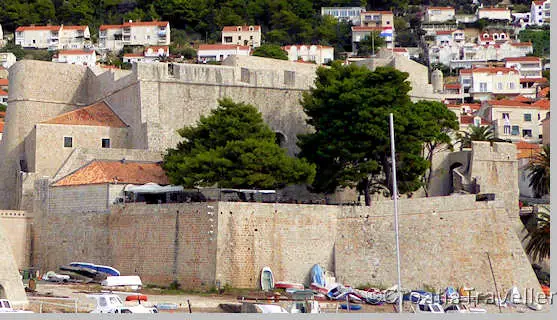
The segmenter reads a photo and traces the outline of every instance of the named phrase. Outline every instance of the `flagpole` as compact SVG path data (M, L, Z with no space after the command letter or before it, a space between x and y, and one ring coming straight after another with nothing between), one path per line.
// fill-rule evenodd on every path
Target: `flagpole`
M389 116L390 124L391 153L392 165L392 191L394 203L395 234L396 244L397 267L398 283L398 306L399 304L398 312L402 314L402 295L400 263L399 233L398 216L398 209L397 202L398 194L397 187L396 170L395 153L394 130L393 115L391 112Z

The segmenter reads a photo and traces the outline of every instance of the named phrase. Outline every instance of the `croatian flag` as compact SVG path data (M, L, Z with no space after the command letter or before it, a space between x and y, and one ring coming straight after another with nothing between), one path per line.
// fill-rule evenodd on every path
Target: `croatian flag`
M380 34L381 37L392 37L393 35L393 28L391 27L383 27L382 32Z

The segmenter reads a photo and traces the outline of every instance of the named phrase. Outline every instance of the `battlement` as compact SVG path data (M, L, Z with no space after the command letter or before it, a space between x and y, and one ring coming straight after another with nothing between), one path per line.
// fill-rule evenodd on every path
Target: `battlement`
M492 147L491 142L481 141L472 141L472 159L475 161L516 161L516 147L513 143L499 142L494 142Z

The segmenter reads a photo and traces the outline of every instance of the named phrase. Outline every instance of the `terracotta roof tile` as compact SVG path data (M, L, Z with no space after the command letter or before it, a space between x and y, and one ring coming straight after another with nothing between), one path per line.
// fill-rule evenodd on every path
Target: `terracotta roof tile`
M384 29L381 27L377 27L359 26L352 26L352 31L381 31Z
M6 112L4 111L0 111L0 118L5 118L6 114Z
M128 127L114 112L105 102L100 102L95 104L72 111L58 116L49 120L40 123L49 124L79 125L96 126L119 127Z
M541 151L541 149L540 145L530 143L522 141L520 141L515 143L515 144L517 151L517 159L520 159L531 158Z
M4 131L4 122L2 122L4 121L0 122L0 133L3 133Z
M460 118L460 123L463 124L474 124L474 116L470 115L461 115ZM483 125L487 125L491 124L491 122L487 120L483 119L481 119L481 124Z
M501 8L490 7L486 8L479 8L480 11L511 11L507 8Z
M515 61L519 62L524 61L535 62L539 62L542 60L538 57L532 57L526 56L524 57L514 57L506 58L503 60L508 61Z
M81 30L83 31L87 29L89 27L87 26L67 26L65 25L64 24L63 29L72 30Z
M440 31L436 31L436 35L449 35L458 30L442 30Z
M144 54L142 53L127 53L122 56L124 57L144 57Z
M513 68L497 67L486 67L484 68L475 68L471 71L474 73L498 73L496 72L508 73L512 71L513 72L517 72L517 70Z
M529 82L536 83L543 83L547 82L547 79L545 78L521 78L520 81L520 83L531 83Z
M503 100L491 100L487 101L487 104L491 106L514 107L529 108L534 108L536 107L519 101L502 99Z
M541 99L531 104L533 106L537 107L542 110L549 110L550 108L550 100L548 99Z
M101 30L114 29L119 29L123 28L123 25L101 25L99 29Z
M5 90L0 89L0 96L8 96L8 92L4 91Z
M68 186L111 183L128 184L137 184L156 183L160 185L169 185L169 180L161 166L157 163L122 161L95 160L55 182L52 186Z
M61 26L21 26L16 29L16 32L31 31L38 31L42 30L49 31L55 31L60 30Z
M461 85L459 84L445 84L444 87L446 89L460 89L461 87Z
M308 47L314 46L320 49L327 49L334 48L330 46L316 45L306 44L302 44L300 45L287 45L282 47L283 50L288 50L292 47L296 47L299 51L300 47L304 47L303 46L310 48Z
M509 43L513 46L532 46L532 43L530 42L511 42L513 43Z
M123 26L126 27L145 26L154 26L165 27L170 23L167 21L134 21L130 22L127 22L123 23Z
M528 103L532 101L533 100L529 98L522 95L518 95L520 96L517 96L511 99L511 100L523 102Z
M241 27L241 31L244 32L250 31L249 28L250 26L224 26L222 31L230 32L234 32L238 31L238 27ZM258 31L262 28L258 25L254 25L256 26L251 26L255 29L252 31Z
M407 53L408 51L408 49L406 48L400 47L396 47L392 49L393 52L402 53Z
M547 97L547 96L550 92L550 87L548 87L550 86L546 87L540 90L538 94L540 98L541 97Z

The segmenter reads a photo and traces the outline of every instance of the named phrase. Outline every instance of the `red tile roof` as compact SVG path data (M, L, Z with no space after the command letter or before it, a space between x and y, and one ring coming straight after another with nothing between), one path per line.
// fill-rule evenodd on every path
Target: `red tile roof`
M0 133L3 133L4 131L4 122L2 122L4 121L0 122Z
M538 96L543 98L548 96L547 95L550 93L550 87L549 86L542 89L538 92Z
M142 53L128 53L123 55L125 57L144 57L144 54Z
M84 166L54 183L53 186L68 186L111 183L128 184L137 184L156 183L160 185L169 185L169 180L161 166L157 163L122 161L95 160Z
M545 0L543 1L532 1L536 4L534 5L538 5L539 6L544 4L545 2Z
M541 99L531 104L533 106L537 107L542 110L549 110L550 108L550 100L548 99Z
M114 29L119 29L123 28L123 25L101 25L99 29L101 30Z
M169 46L149 46L145 48L145 50L152 49L154 51L158 51L160 49L164 49L162 50L167 51L169 50Z
M436 31L436 35L449 35L456 31L457 30L443 30L439 31Z
M468 69L470 68L466 69L460 69L459 73L462 74L470 74L472 73L472 69Z
M511 42L513 43L509 43L513 46L532 46L532 43L530 42Z
M0 111L0 118L5 118L6 114L6 112L4 111Z
M531 57L526 56L524 57L512 57L506 58L503 60L508 61L515 61L519 62L524 61L535 62L539 62L542 60L538 57L534 57L530 56Z
M220 44L202 44L198 46L198 50L237 50L235 49L244 50L250 50L250 46L233 45L235 44L230 45Z
M31 31L42 31L40 30L49 31L56 31L60 29L62 27L58 26L21 26L16 29L16 32Z
M397 47L392 49L393 52L404 53L408 52L408 49L407 48Z
M500 72L505 73L513 72L517 72L517 70L513 68L497 67L485 67L483 68L476 68L472 69L472 72L475 73L496 73Z
M529 98L521 95L520 95L518 96L517 96L511 99L512 100L516 101L525 102L527 103L532 101L533 100Z
M81 50L63 50L58 52L59 55L91 55L95 52L93 50L89 51Z
M461 87L461 85L459 84L445 84L444 87L446 89L460 89Z
M547 82L547 79L542 77L543 78L522 78L520 79L520 83L543 83Z
M522 141L520 141L515 143L517 149L521 150L524 149L538 149L541 147L537 144L535 144Z
M127 22L123 23L123 26L126 27L145 26L154 26L165 27L170 23L167 21L134 21L130 22Z
M0 96L8 96L8 92L4 91L5 90L0 89Z
M77 125L94 126L101 126L122 128L127 126L113 111L105 102L98 102L98 103L72 111L58 116L49 120L40 123L49 124Z
M529 108L535 108L534 106L519 101L503 99L501 100L491 100L487 101L487 104L491 106L514 107Z
M64 25L63 28L63 29L72 30L81 30L83 31L89 27L87 26L68 26Z
M517 151L517 159L521 159L530 158L532 157L541 151L541 149L540 145L529 143L523 141L519 141L519 142L514 143L516 147Z
M460 124L474 124L474 116L470 115L461 115L460 118ZM491 122L484 119L481 119L481 124L483 125L487 125L491 124Z
M250 31L249 28L250 26L224 26L222 31L231 32L233 32L238 31L238 27L241 27L241 31L243 32L247 32ZM252 26L254 30L252 31L258 31L262 28L258 25L254 25L256 26Z

